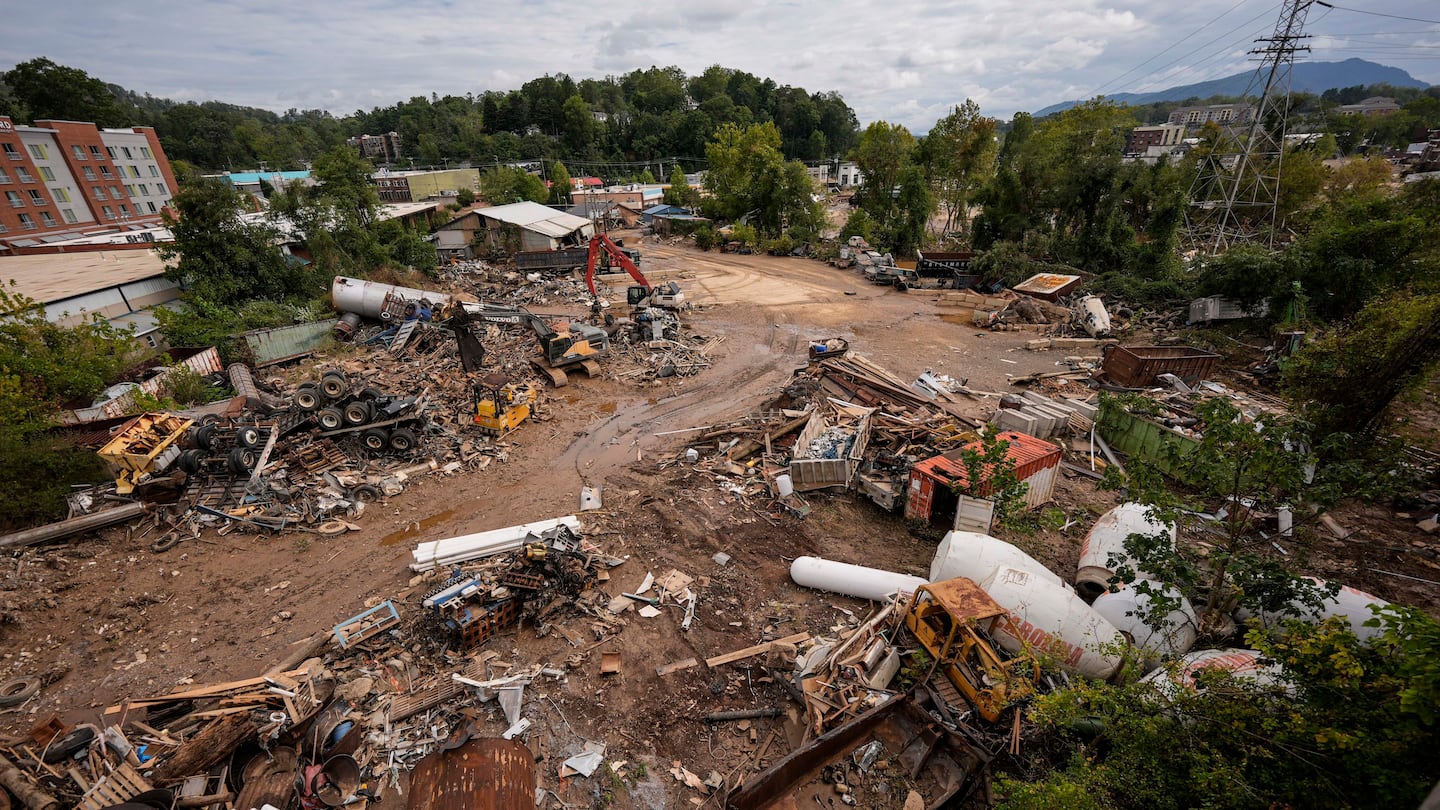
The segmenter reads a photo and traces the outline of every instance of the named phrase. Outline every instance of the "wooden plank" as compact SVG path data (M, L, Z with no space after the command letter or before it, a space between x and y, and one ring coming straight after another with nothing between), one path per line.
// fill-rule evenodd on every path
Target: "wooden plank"
M662 676L668 675L675 672L691 668L697 666L699 662L694 657L689 658L656 667L656 671L657 675Z
M144 708L159 704L187 700L219 697L229 692L267 686L267 680L264 676L206 686L156 697L129 700L127 705L132 708ZM126 703L109 707L105 711L106 715L117 714L125 709ZM293 670L279 674L284 676L305 675L307 670Z
M705 660L707 667L713 667L755 656L770 651L775 645L788 644L796 644L811 637L808 632L802 632L793 635L738 650Z

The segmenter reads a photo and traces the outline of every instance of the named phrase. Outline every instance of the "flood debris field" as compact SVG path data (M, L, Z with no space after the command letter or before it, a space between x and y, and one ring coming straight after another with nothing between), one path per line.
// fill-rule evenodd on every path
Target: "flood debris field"
M20 805L104 807L161 786L194 807L421 803L468 766L511 775L529 802L546 807L834 806L921 807L988 800L987 773L1035 744L1017 712L990 723L942 677L915 670L898 655L904 604L801 587L791 578L792 562L808 557L926 579L961 506L947 497L945 464L989 421L1048 447L1029 461L1041 519L1029 533L991 530L1047 570L1073 583L1090 528L1121 501L1095 484L1110 455L1087 440L1097 415L1087 378L1100 367L1103 344L1150 345L1173 335L1182 319L1117 313L1108 338L1090 338L1060 301L873 285L857 272L804 259L708 254L670 243L643 243L647 273L681 284L690 303L673 332L615 335L598 373L555 389L532 365L537 337L524 327L491 322L417 324L397 347L404 321L361 320L341 347L266 369L232 370L245 400L151 427L172 437L183 483L139 482L153 508L99 532L9 548L0 564L0 778ZM1409 510L1346 503L1318 533L1309 573L1433 613L1440 609L1440 542L1424 502ZM448 267L437 286L459 299L540 312L552 323L585 322L589 302L582 282L522 275L478 264ZM474 421L479 376L533 396L524 422L488 435ZM1220 366L1194 396L1228 396L1253 411L1277 405ZM485 352L479 372L467 374L454 332L470 328ZM1159 383L1181 423L1193 407L1176 385ZM1057 687L1065 677L1046 672L1034 688Z

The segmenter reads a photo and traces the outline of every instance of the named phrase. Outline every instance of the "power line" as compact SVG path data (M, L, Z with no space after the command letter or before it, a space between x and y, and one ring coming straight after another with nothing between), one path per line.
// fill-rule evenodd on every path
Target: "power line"
M1177 39L1169 46L1133 68L1103 84L1089 95L1089 97L1098 96L1107 88L1133 73L1177 47L1182 43L1192 38L1211 25L1217 22L1243 4L1247 0L1240 0L1235 5L1208 21L1184 37Z
M1215 43L1232 35L1237 31L1247 27L1263 17L1271 14L1283 4L1277 4L1268 8L1263 12L1249 19L1237 26L1156 69L1156 74L1207 48ZM1232 44L1236 44L1240 41L1250 40L1252 36L1248 34ZM1157 82L1152 82L1145 86L1154 86Z
M1440 25L1440 20L1425 19L1352 8L1335 5L1321 0L1315 0L1316 4L1326 8L1380 17L1417 22Z

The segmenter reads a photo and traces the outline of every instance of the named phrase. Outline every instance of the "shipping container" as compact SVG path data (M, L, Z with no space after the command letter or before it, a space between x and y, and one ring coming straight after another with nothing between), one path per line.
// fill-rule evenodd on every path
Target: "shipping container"
M1159 374L1173 374L1187 383L1192 383L1213 374L1220 355L1189 347L1173 346L1116 346L1109 349L1104 356L1103 371L1106 378L1112 384L1132 388L1142 388L1160 385Z
M980 450L982 446L978 441L966 445L960 449L919 462L912 467L907 490L905 516L910 519L925 521L948 529L953 525L958 504L957 489L966 486L968 474L962 458L965 450ZM1061 448L1049 442L1017 432L1002 432L997 437L1008 442L1007 457L1015 463L1017 477L1028 486L1025 498L1028 506L1033 509L1052 500L1056 476L1062 456Z

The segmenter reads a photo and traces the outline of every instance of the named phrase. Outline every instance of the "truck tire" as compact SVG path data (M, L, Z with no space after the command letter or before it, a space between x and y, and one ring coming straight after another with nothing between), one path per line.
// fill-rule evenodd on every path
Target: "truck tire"
M42 681L37 677L29 676L12 679L0 684L0 707L8 707L21 704L37 693L41 687ZM89 736L93 740L93 731Z
M344 376L334 372L328 372L322 378L319 384L319 389L324 396L331 400L339 399L345 395L348 385Z
M360 426L370 421L374 415L372 403L368 401L356 401L346 405L343 410L343 416L345 423L351 426Z
M258 427L252 426L247 426L239 429L237 433L237 441L240 446L248 448L253 448L260 445L263 436L262 432Z
M215 423L205 423L198 426L195 430L193 438L195 445L199 448L205 450L214 450L214 440L216 429Z
M374 428L364 431L361 435L361 443L368 450L376 452L385 450L389 445L389 432L382 428Z
M313 412L319 410L324 403L317 387L313 385L305 385L296 389L294 396L294 405L302 412Z
M369 484L361 484L352 489L349 494L350 500L362 503L373 503L379 501L382 496L381 490L376 486Z
M202 465L203 460L206 456L206 452L199 449L190 449L182 452L177 460L177 467L188 475L193 475L199 472Z
M226 465L228 470L235 475L241 475L250 473L258 460L257 455L254 450L249 448L238 447L231 450L226 456Z
M389 439L389 445L392 450L403 453L412 451L418 444L418 440L414 432L406 428L398 428L391 433Z
M345 420L343 412L339 409L334 407L328 407L321 410L317 413L317 420L323 430L329 431L339 429L345 425Z

